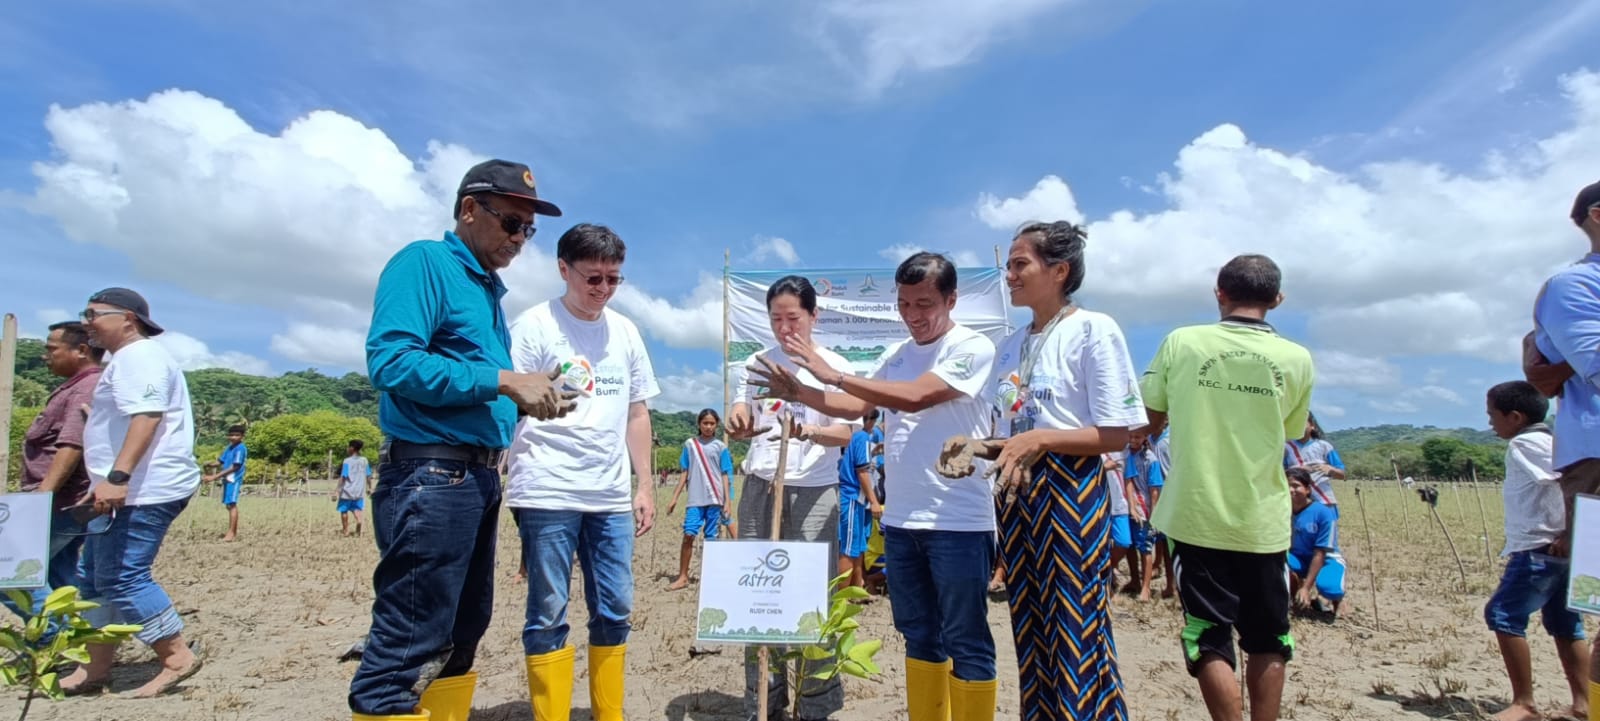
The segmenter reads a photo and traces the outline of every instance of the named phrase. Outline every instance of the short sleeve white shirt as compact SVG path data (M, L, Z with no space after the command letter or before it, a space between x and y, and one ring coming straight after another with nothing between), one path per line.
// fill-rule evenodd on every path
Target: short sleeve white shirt
M1025 325L1002 341L994 368L995 372L988 395L997 418L1006 418L1013 408L1017 415L1032 419L1034 428L1068 430L1095 427L1137 428L1148 424L1137 376L1124 335L1115 321L1106 314L1080 309L1061 320L1045 339ZM1016 408L1021 379L1020 372L1024 344L1040 345L1026 399ZM1010 436L1010 422L996 422L996 432L999 437Z
M884 381L908 382L931 372L963 395L913 414L884 408L885 490L887 499L882 519L883 525L912 530L993 531L995 527L992 485L981 469L965 479L946 479L934 470L945 439L958 435L981 438L989 436L989 407L981 395L991 376L995 346L985 336L957 324L939 340L921 346L909 339L890 347L871 376Z
M748 475L770 481L776 474L781 437L778 427L778 416L786 409L793 413L797 423L816 426L831 426L838 421L803 404L756 398L760 390L748 383L752 369L763 368L758 358L763 358L795 375L801 384L828 392L839 390L822 382L804 369L800 368L780 349L766 349L753 356L740 368L735 381L735 402L750 406L753 428L771 426L774 431L752 440L743 465ZM787 487L825 487L838 484L837 452L812 441L790 440L783 483ZM847 368L849 363L831 350L819 346L814 350L828 365L836 369Z
M161 418L150 447L131 472L126 502L128 506L151 505L190 498L201 483L201 473L194 455L195 428L187 383L181 368L163 346L150 339L137 340L114 353L95 386L84 437L85 466L91 478L91 489L104 482L125 442L132 416L156 412Z
M632 489L627 443L627 424L631 404L655 397L660 392L647 351L634 323L608 308L597 321L578 319L558 299L539 304L517 317L510 326L512 366L519 373L549 373L561 364L581 356L593 365L595 386L592 396L578 398L576 410L560 419L542 421L529 417L518 422L511 447L506 499L507 507L588 512L622 512L631 510Z

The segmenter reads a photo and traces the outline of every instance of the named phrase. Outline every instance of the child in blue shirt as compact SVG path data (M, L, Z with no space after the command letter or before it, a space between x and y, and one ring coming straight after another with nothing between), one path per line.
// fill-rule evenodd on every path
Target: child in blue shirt
M244 477L248 453L247 448L243 442L246 431L245 425L233 425L228 430L227 436L229 444L221 453L218 460L221 470L214 474L205 478L206 482L216 482L220 480L222 484L222 502L228 512L229 520L228 530L221 540L232 541L237 538L239 521L238 501Z
M733 474L731 453L723 442L714 437L721 420L713 409L703 409L697 419L699 435L684 442L679 463L684 472L682 479L675 489L667 513L673 515L680 494L688 487L688 497L683 528L679 573L667 590L679 590L688 586L689 568L695 540L702 535L708 540L715 540L723 527L732 532L731 478Z
M1332 604L1332 617L1337 618L1343 611L1345 566L1337 544L1337 513L1332 506L1313 501L1315 482L1309 470L1303 467L1294 467L1286 471L1290 486L1293 512L1291 545L1287 560L1291 574L1292 601L1295 609L1304 610L1321 607L1319 596Z
M866 570L864 558L872 528L872 520L881 516L882 508L877 496L873 475L872 433L875 427L875 416L864 419L864 427L854 431L848 444L843 448L839 465L839 513L838 538L840 551L839 573L849 572L851 585L865 587Z

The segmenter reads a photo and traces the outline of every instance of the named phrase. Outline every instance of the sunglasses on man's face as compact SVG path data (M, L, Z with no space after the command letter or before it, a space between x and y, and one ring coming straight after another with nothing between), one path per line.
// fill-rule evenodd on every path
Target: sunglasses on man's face
M532 219L525 222L518 218L505 215L486 204L480 202L478 206L499 220L501 228L505 233L512 235L520 234L525 238L531 238L537 230Z
M592 275L588 275L574 269L574 270L583 280L586 285L591 286L599 286L604 283L612 287L619 287L624 281L624 277L616 274L610 275L599 273Z
M88 308L80 313L80 318L85 322L92 322L99 317L117 315L128 315L131 311L119 309L100 309Z

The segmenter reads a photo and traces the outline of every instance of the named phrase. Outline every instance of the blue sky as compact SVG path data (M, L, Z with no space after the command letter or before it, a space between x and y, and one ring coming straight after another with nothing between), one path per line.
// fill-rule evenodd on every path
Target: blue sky
M1209 288L1217 266L1239 252L1268 252L1285 268L1288 302L1276 321L1315 351L1321 376L1316 405L1330 427L1392 422L1481 426L1483 388L1516 375L1514 350L1540 279L1583 253L1582 237L1563 219L1574 190L1600 175L1600 75L1585 67L1584 39L1600 28L1600 2L1298 5L1070 0L603 3L213 3L169 1L19 5L0 19L0 81L8 90L0 125L0 220L8 228L0 303L35 334L100 287L122 283L145 291L186 363L274 373L313 365L335 373L357 367L375 273L396 247L447 228L449 193L471 161L492 155L526 161L567 218L543 223L535 244L508 274L513 313L556 292L551 246L567 222L606 222L629 242L628 286L616 303L643 327L673 407L699 407L719 398L720 263L725 247L741 268L890 266L912 247L947 251L968 262L990 262L1017 223L1034 217L1088 222L1091 239L1082 302L1122 320L1141 366L1170 327L1212 317Z

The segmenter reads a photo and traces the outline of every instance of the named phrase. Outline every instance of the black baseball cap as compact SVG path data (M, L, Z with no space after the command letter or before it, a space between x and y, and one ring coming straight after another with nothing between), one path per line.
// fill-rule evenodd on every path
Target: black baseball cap
M132 312L147 328L149 337L162 334L165 330L150 318L148 303L141 295L130 289L113 287L102 290L90 296L88 302L109 305Z
M457 212L461 196L485 192L527 199L533 202L536 215L561 216L562 212L558 206L537 196L534 177L527 165L494 158L474 166L464 174L457 196Z
M1600 180L1581 189L1574 202L1571 215L1572 221L1581 226L1584 220L1588 215L1590 209L1600 204Z

